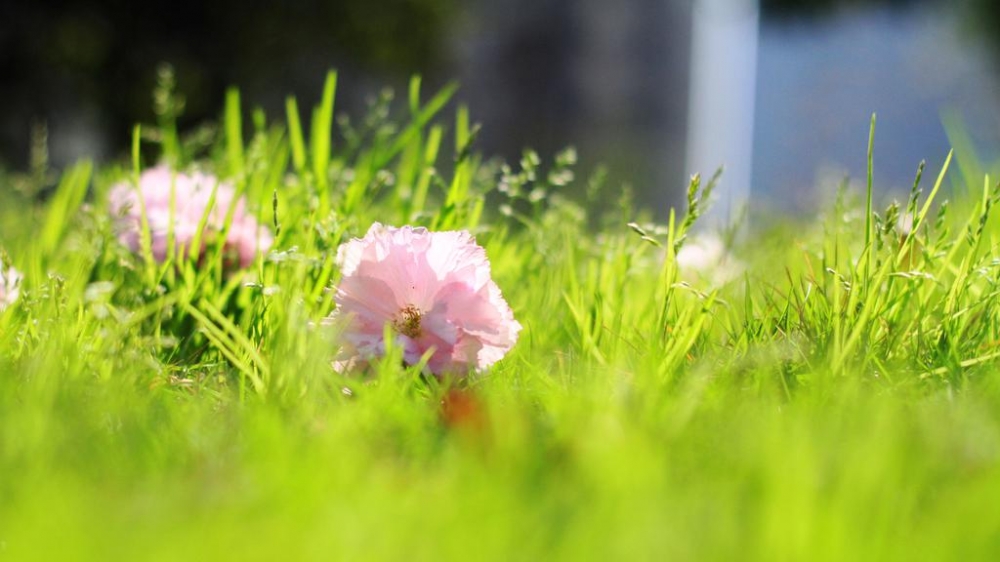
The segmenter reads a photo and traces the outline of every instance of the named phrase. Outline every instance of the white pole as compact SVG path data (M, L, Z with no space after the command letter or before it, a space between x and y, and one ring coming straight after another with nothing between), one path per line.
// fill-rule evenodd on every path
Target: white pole
M739 219L749 201L750 192L759 22L758 0L695 0L693 13L687 155L687 168L690 173L700 172L705 181L722 165L726 168L716 191L716 197L707 219L710 226L730 226Z

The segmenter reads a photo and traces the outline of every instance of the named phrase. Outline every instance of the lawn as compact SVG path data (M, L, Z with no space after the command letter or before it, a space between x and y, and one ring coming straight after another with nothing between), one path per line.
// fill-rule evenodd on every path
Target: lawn
M580 175L572 149L544 159L528 150L519 163L504 164L477 153L471 112L453 102L453 88L426 95L416 78L401 100L376 100L368 114L335 121L336 75L330 73L320 106L305 114L291 97L284 116L244 107L236 90L228 94L218 127L179 132L169 83L158 89L158 123L136 128L132 157L98 168L86 162L57 174L40 162L30 173L0 175L0 241L21 278L18 299L0 313L0 558L15 560L341 559L606 560L630 559L829 560L997 559L1000 554L1000 300L1000 189L961 152L940 170L919 170L910 196L890 204L872 172L860 191L844 187L816 217L751 216L749 223L713 239L698 221L712 195L711 171L690 181L686 205L659 223L623 187ZM334 369L345 328L329 325L342 275L337 249L375 223L470 231L488 255L493 278L522 327L516 345L498 362L477 372L435 375L392 342L364 367ZM232 183L250 215L274 235L269 249L238 265L222 242L229 232L204 232L204 252L157 254L147 215L134 252L119 239L120 215L109 201L116 185L133 185L160 160L179 170L198 168Z

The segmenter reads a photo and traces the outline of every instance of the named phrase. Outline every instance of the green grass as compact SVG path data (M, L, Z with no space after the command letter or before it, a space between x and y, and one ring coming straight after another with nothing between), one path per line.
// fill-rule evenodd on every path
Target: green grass
M56 190L34 203L54 174L44 168L0 178L0 239L25 278L21 300L0 314L0 557L7 559L443 559L994 560L1000 553L1000 246L1000 224L994 213L1000 190L989 179L938 171L917 181L908 199L881 212L877 173L862 195L845 190L815 219L758 220L732 240L731 252L747 268L722 286L678 268L675 257L702 211L712 181L691 180L687 208L657 225L617 187L572 174L577 155L568 150L547 163L530 151L514 166L482 158L475 150L474 109L448 110L453 86L425 100L415 79L401 108L382 97L358 120L333 120L336 79L332 73L306 130L293 97L278 121L243 107L235 89L227 95L221 126L178 136L170 79L158 91L159 123L137 129L131 163L100 169L84 163L64 172ZM515 349L487 374L460 381L427 380L392 354L367 374L341 375L330 369L337 338L316 324L331 311L337 246L375 222L473 230L491 258L493 274L525 329ZM199 263L165 263L130 255L115 240L106 200L109 187L161 156L182 166L197 162L236 182L264 223L278 231L275 248L242 276L225 276L219 251ZM473 402L465 416L444 414L454 387ZM901 213L915 217L909 235L895 226Z

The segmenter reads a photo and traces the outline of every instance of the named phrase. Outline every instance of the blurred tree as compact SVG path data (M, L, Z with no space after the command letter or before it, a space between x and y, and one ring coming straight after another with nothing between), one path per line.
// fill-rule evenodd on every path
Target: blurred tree
M0 160L19 167L26 164L28 135L33 119L52 123L53 134L82 122L81 131L98 128L111 147L123 146L133 122L152 120L151 96L157 65L165 60L175 67L179 86L186 98L185 122L198 122L216 115L224 88L233 83L276 102L287 92L312 92L329 66L378 74L380 83L386 75L433 72L444 56L441 38L455 9L456 0L297 0L281 3L258 0L184 0L135 2L127 0L56 0L44 2L0 2L0 72L4 85L0 90Z
M969 19L970 27L977 33L987 36L991 43L992 47L997 53L995 60L1000 59L1000 2L997 0L968 0L972 8Z
M802 15L820 15L827 12L849 6L877 5L904 6L915 4L925 0L761 0L761 5L765 15L778 17Z

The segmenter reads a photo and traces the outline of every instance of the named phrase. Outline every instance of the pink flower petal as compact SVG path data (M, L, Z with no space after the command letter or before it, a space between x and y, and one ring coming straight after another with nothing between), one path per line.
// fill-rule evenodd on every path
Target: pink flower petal
M337 306L330 319L344 323L343 348L336 366L342 369L360 365L384 354L384 327L388 325L395 329L406 363L413 364L430 351L427 369L436 374L460 374L487 368L502 358L514 345L521 327L490 276L490 267L485 251L467 231L430 232L423 228L408 227L394 228L375 223L364 238L347 241L337 250L342 276L335 298Z
M199 172L185 173L173 171L165 166L158 166L141 173L138 190L128 182L115 185L109 196L110 208L118 223L119 240L137 255L141 250L141 234L143 226L143 205L150 232L153 257L160 263L168 258L170 236L179 255L198 259L213 237L224 230L227 219L231 214L231 221L224 244L223 255L232 256L232 264L244 268L250 266L258 254L267 251L274 242L269 230L258 223L255 217L247 212L245 200L237 195L235 188L229 183L221 182L212 175ZM201 247L192 250L191 246L204 219Z

